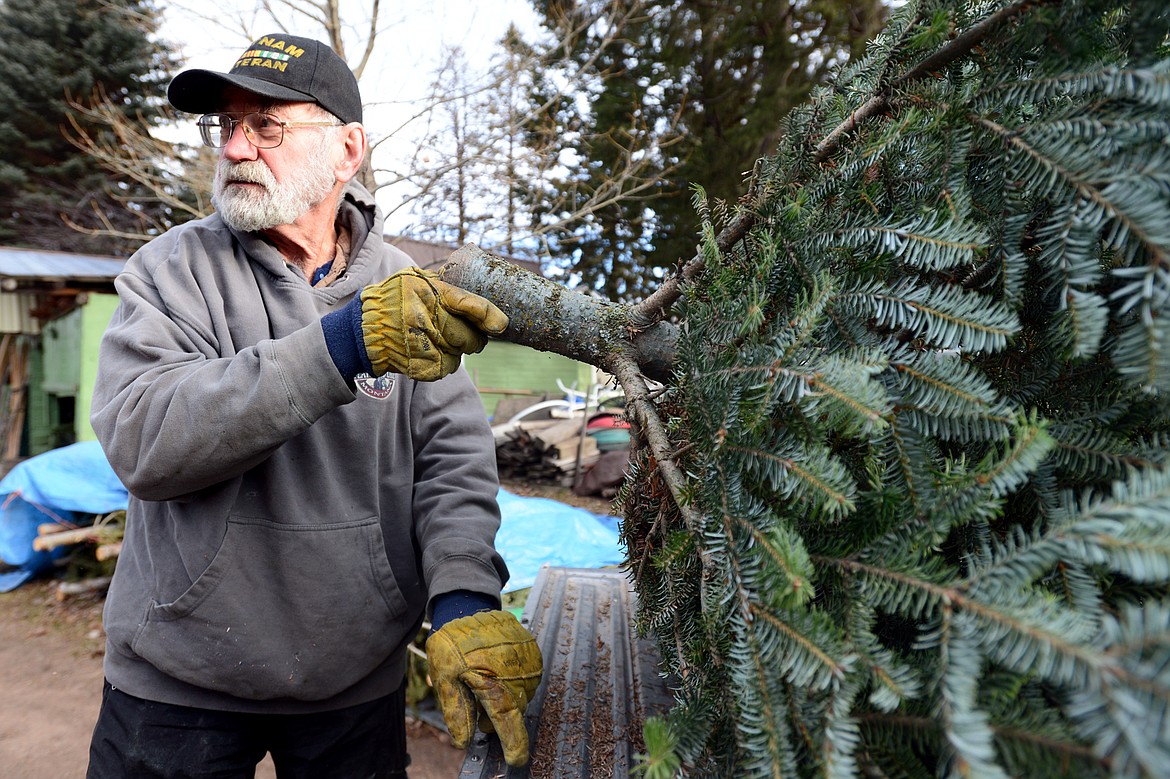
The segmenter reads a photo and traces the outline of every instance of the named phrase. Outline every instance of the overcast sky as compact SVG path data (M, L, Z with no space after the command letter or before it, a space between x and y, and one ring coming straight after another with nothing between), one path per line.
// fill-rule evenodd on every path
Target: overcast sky
M460 46L472 57L486 57L511 22L525 30L535 29L535 16L529 0L407 0L382 3L377 61L369 65L362 88L396 100L420 97L445 46ZM227 69L251 40L242 32L246 25L253 37L277 31L267 19L256 12L257 3L247 0L223 0L213 6L194 0L177 0L178 4L166 6L161 37L171 42L185 58L188 66ZM357 57L358 35L365 36L370 0L342 0L342 14L356 34L350 37L348 57ZM287 32L320 39L324 37L319 23L292 13L282 20ZM201 19L184 9L183 2L214 13L214 22ZM363 95L372 103L374 95Z

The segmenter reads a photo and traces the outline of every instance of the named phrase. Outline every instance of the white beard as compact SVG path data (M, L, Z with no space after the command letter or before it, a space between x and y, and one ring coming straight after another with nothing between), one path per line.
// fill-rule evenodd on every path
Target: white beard
M231 227L242 232L260 231L294 222L326 198L337 181L330 167L327 140L322 138L322 143L313 151L303 167L304 171L285 184L279 184L267 164L259 160L233 163L222 157L218 161L213 187L212 202L222 219ZM260 187L238 187L227 182L244 181Z

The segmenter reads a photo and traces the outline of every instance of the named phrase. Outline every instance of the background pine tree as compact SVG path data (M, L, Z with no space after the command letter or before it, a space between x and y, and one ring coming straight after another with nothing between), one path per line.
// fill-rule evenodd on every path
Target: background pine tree
M654 186L600 205L591 216L550 237L552 257L609 300L636 301L694 251L695 214L688 197L689 182L702 182L712 197L733 200L742 192L744 174L760 156L777 148L777 119L801 102L814 84L822 83L832 66L862 51L885 17L881 0L713 0L699 3L680 0L532 0L543 23L560 43L551 50L533 97L539 105L558 93L564 70L585 72L580 95L557 100L551 129L542 123L531 128L533 145L546 143L545 130L579 162L547 177L528 197L535 219L557 219L563 192L593 192L610 188L620 172L630 166L629 149L646 168L640 177L655 180ZM579 29L583 19L594 16L608 20Z
M640 449L623 495L629 564L640 598L640 627L655 635L678 685L679 705L646 733L651 762L664 775L743 777L1170 777L1170 100L1170 20L1162 0L1038 0L979 2L924 0L902 6L866 55L787 118L779 152L761 162L749 193L734 210L696 200L705 223L697 274L682 286L678 315L683 324L673 387L655 403L672 448Z
M129 181L113 181L100 164L71 141L80 127L96 139L109 138L110 129L75 109L71 103L88 106L104 101L128 120L150 126L161 119L164 91L177 61L152 39L158 25L158 10L150 0L3 0L0 4L0 244L110 254L128 254L142 242L117 238L118 229L131 234L141 231L141 223L154 221L151 211L160 207L155 194L139 190ZM93 237L70 228L66 220L85 226L102 226L111 234Z

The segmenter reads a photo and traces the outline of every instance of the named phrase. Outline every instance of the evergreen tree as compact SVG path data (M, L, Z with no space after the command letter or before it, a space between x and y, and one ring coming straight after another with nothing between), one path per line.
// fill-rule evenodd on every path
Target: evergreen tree
M132 183L112 181L101 165L71 141L81 130L92 138L109 137L110 130L76 107L107 103L128 120L152 125L160 119L165 86L176 63L153 39L158 23L158 12L151 0L4 0L0 5L0 244L118 254L131 252L140 242L93 236L69 228L68 221L81 226L125 227L127 232L136 231L139 220L133 212L154 208L149 196L135 203L138 192Z
M588 74L579 91L561 102L557 124L563 143L579 162L547 185L554 199L567 190L591 193L613 187L613 181L633 164L647 168L626 184L630 195L605 203L553 245L552 256L562 256L584 283L614 300L637 300L693 249L697 223L687 195L691 182L702 182L712 197L733 200L742 192L743 176L760 156L773 150L779 137L777 119L801 101L832 67L860 50L881 22L881 0L772 0L693 2L678 0L538 0L534 4L557 42L543 75L551 87L537 96L544 101L568 72ZM556 219L545 199L532 203L537 216ZM653 182L642 189L632 190L634 182Z
M702 251L677 289L682 321L672 387L653 401L635 373L614 362L642 437L624 494L623 533L640 602L639 627L655 635L678 688L676 709L647 728L647 776L791 777L1167 777L1170 771L1170 14L1161 0L911 0L900 9L867 54L787 117L779 150L762 162L742 204L720 209L698 193Z

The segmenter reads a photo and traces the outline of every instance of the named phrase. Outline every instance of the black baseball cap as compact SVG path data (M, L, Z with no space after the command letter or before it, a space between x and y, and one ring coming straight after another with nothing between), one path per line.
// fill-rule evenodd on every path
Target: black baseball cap
M234 86L262 96L279 100L316 103L346 123L362 121L362 103L356 77L343 59L327 45L316 40L292 35L275 34L261 37L239 56L235 64L227 74L201 69L183 71L173 78L168 88L168 99L176 109L193 113L207 113L222 110L222 96L227 87Z

